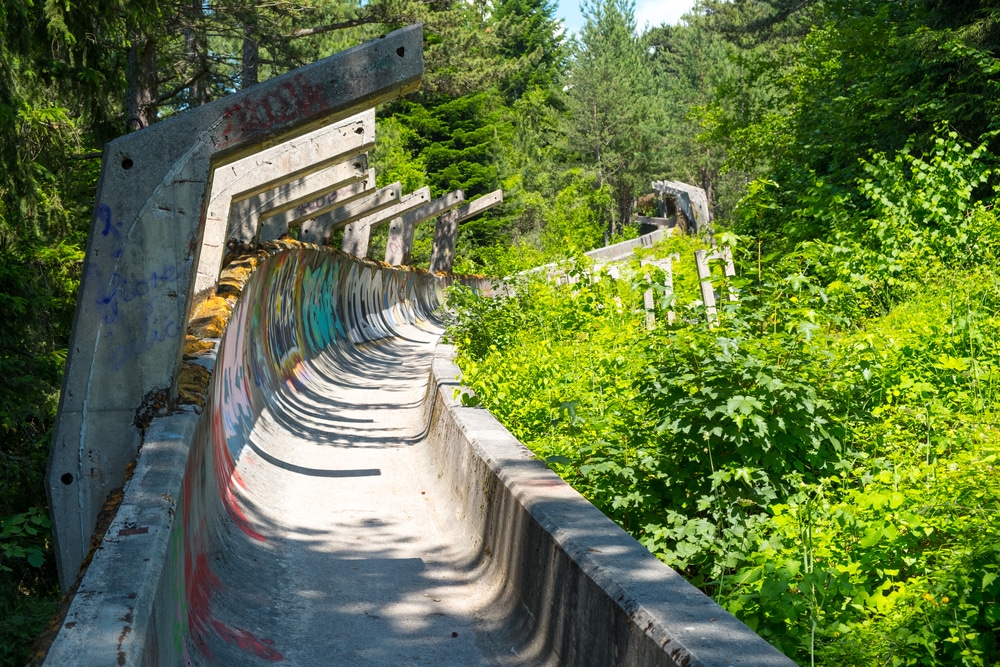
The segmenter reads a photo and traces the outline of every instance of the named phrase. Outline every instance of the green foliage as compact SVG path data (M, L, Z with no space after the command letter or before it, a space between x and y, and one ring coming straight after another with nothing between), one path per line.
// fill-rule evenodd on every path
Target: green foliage
M372 167L376 170L377 184L381 188L397 181L402 184L402 191L408 193L413 192L423 187L427 180L427 175L423 159L414 156L407 147L415 143L414 131L404 125L395 117L378 120L376 130L376 145L372 157Z
M559 190L548 212L547 223L542 233L541 241L543 249L551 256L561 258L576 251L587 251L600 246L611 216L612 196L610 185L599 186L596 175L577 169L568 171L563 176L565 186Z
M466 292L452 302L458 319L451 329L466 380L477 398L540 457L663 560L684 573L771 642L802 664L901 665L990 665L1000 659L1000 552L997 409L1000 349L992 333L1000 323L1000 289L989 252L972 256L949 253L955 240L935 237L934 229L974 224L963 203L934 201L932 188L974 183L974 174L903 155L872 170L867 192L874 198L868 214L890 219L891 207L932 208L920 233L939 261L880 317L868 313L863 327L847 327L840 296L830 295L816 276L824 257L808 248L769 258L741 252L741 274L755 279L734 281L741 301L722 305L718 327L709 327L699 304L690 245L656 249L654 255L680 250L687 259L675 266L675 296L656 307L677 310L677 324L666 326L661 309L655 329L646 330L639 295L651 284L633 264L618 282L583 262L568 269L583 281L560 288L534 278L512 288L506 298L489 301ZM774 215L771 186L761 185L743 212L749 219ZM952 165L963 153L945 139L940 147ZM848 290L865 286L862 276L848 276Z
M595 0L583 4L582 9L586 22L576 43L567 96L569 113L568 136L572 148L596 170L600 185L610 185L615 206L606 233L606 240L616 235L620 228L630 223L635 199L639 189L646 191L652 173L657 170L655 147L660 133L660 107L655 100L656 87L649 56L635 36L634 2L630 0Z

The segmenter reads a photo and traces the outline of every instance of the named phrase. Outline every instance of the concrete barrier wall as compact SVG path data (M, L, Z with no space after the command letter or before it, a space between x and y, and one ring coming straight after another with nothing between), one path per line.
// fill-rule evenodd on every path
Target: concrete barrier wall
M281 638L270 636L264 612L259 623L234 624L232 611L268 607L253 591L254 566L239 545L267 543L255 521L255 505L268 501L268 489L256 488L254 468L262 458L247 437L262 409L279 396L278 387L307 391L311 374L363 362L364 344L435 316L447 278L351 259L336 251L298 247L268 257L248 280L217 352L207 403L199 416L192 409L154 420L147 431L135 474L125 489L125 498L83 580L45 664L98 665L261 664L283 660ZM436 485L436 496L448 499L438 511L447 514L468 551L466 561L499 593L491 610L519 665L777 666L793 664L658 560L538 461L485 410L461 407L455 400L458 372L446 347L436 357L424 406L429 429L425 483Z
M487 576L498 582L512 648L526 665L566 665L702 667L786 667L795 664L661 562L537 459L484 409L463 407L454 395L460 386L451 348L438 346L427 403L433 406L428 444L434 458L438 491L450 498L449 508L456 523L466 530L470 561L485 561Z
M230 570L241 565L236 530L242 539L265 540L255 529L249 499L264 495L244 481L250 445L247 437L255 421L281 384L305 388L318 355L339 357L340 364L354 364L358 345L393 334L397 327L431 318L441 302L446 280L421 271L354 260L335 250L301 247L269 256L247 281L218 350L206 405L200 416L189 410L154 420L146 434L135 473L125 489L125 498L80 586L46 663L50 665L233 664L251 660L276 661L282 658L266 631L229 625L224 618L227 599L240 597L230 584L230 578L245 586L247 577L226 577Z

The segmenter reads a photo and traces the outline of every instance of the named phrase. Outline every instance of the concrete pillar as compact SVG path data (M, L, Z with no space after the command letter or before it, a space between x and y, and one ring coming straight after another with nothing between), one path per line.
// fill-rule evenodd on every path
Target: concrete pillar
M153 413L166 409L174 395L200 255L213 180L218 181L244 157L286 143L418 88L423 71L421 26L411 26L112 141L105 149L46 478L60 582L65 591L73 582L87 551L98 513L110 491L122 485L126 465L134 460L141 440L140 428ZM228 207L219 214L224 222L228 217Z
M430 266L430 272L451 272L454 262L454 254L458 228L460 223L477 215L503 201L502 190L497 190L470 202L439 217L435 230Z
M367 256L370 243L371 229L376 226L387 223L392 219L408 211L427 203L430 196L430 190L428 186L403 196L398 203L390 207L345 225L342 246L342 250L352 255L363 258Z
M674 253L660 260L650 259L641 260L641 266L655 266L664 270L664 296L669 299L674 294L673 273L673 263L680 260L680 253ZM648 329L653 329L655 325L655 306L653 288L645 290L643 297L646 314L646 325ZM669 324L673 324L676 318L673 309L667 309L667 320ZM648 271L645 275L646 281L652 281Z
M367 158L364 154L352 159L303 176L289 183L279 184L266 191L247 198L234 201L230 210L229 229L236 230L240 238L247 235L241 230L248 230L257 243L278 239L289 231L286 227L273 223L277 214L300 206L348 186L364 181L370 176Z
M390 226L386 247L385 262L394 265L406 265L410 263L415 226L423 222L447 212L464 203L464 191L456 190L392 220Z
M724 246L721 250L717 250L710 253L704 250L695 250L695 255L703 302L705 306L707 322L712 326L717 326L719 322L715 292L711 280L710 261L722 261L724 265L724 275L728 278L735 277L735 269L730 246ZM728 299L734 302L739 299L735 289L730 286L728 292Z
M383 188L378 189L374 193L347 205L324 211L319 215L309 214L309 218L301 222L299 241L320 244L328 243L332 232L370 214L390 207L398 203L402 199L401 184L397 182ZM296 220L289 222L290 226L300 221Z
M273 188L283 182L290 182L332 163L348 160L373 148L375 127L373 110L367 110L343 121L329 124L299 137L278 143L271 141L272 145L255 154L229 162L211 174L206 218L195 284L195 295L202 296L215 288L225 251L226 243L232 233L228 226L230 211L233 200L254 195L261 191ZM254 230L241 230L237 240L248 243L253 240Z

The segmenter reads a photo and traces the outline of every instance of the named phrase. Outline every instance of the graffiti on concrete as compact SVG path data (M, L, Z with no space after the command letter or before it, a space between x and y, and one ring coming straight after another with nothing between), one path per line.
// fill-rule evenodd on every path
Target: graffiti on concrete
M292 79L256 98L252 97L245 99L226 108L223 114L224 121L220 146L230 145L246 135L267 131L275 127L293 122L303 116L326 111L329 105L323 94L323 87L311 82L300 73Z
M159 343L180 337L182 328L172 307L161 309L157 307L159 301L176 298L176 285L179 275L177 267L168 262L146 274L135 276L120 271L125 232L123 222L116 220L111 208L105 204L99 204L96 215L102 231L94 243L114 258L114 269L107 276L95 262L87 267L94 280L87 282L96 286L89 299L104 326L103 337L110 340L109 354L112 368L117 371ZM117 326L123 305L134 303L130 310L135 321L124 322Z
M216 556L224 540L245 539L257 544L268 543L268 537L255 518L248 472L261 463L248 445L250 434L268 402L281 391L305 390L313 375L317 358L393 334L400 325L426 320L443 299L443 281L425 273L400 268L391 270L354 260L334 250L300 246L270 256L247 281L221 341L207 402L190 451L181 501L183 520L180 525L183 569L174 576L179 608L173 634L181 638L183 654L197 663L225 651L240 651L268 661L284 660L280 638L260 637L231 620L218 601L226 596L227 575Z

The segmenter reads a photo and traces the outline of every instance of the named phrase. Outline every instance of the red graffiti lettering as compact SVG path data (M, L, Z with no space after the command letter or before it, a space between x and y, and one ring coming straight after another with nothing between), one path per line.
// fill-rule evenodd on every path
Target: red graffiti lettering
M299 74L290 81L284 83L260 97L233 104L224 111L221 135L216 141L216 145L223 146L231 144L259 133L269 131L280 125L327 110L329 105L323 94L321 86L311 82L303 75Z

